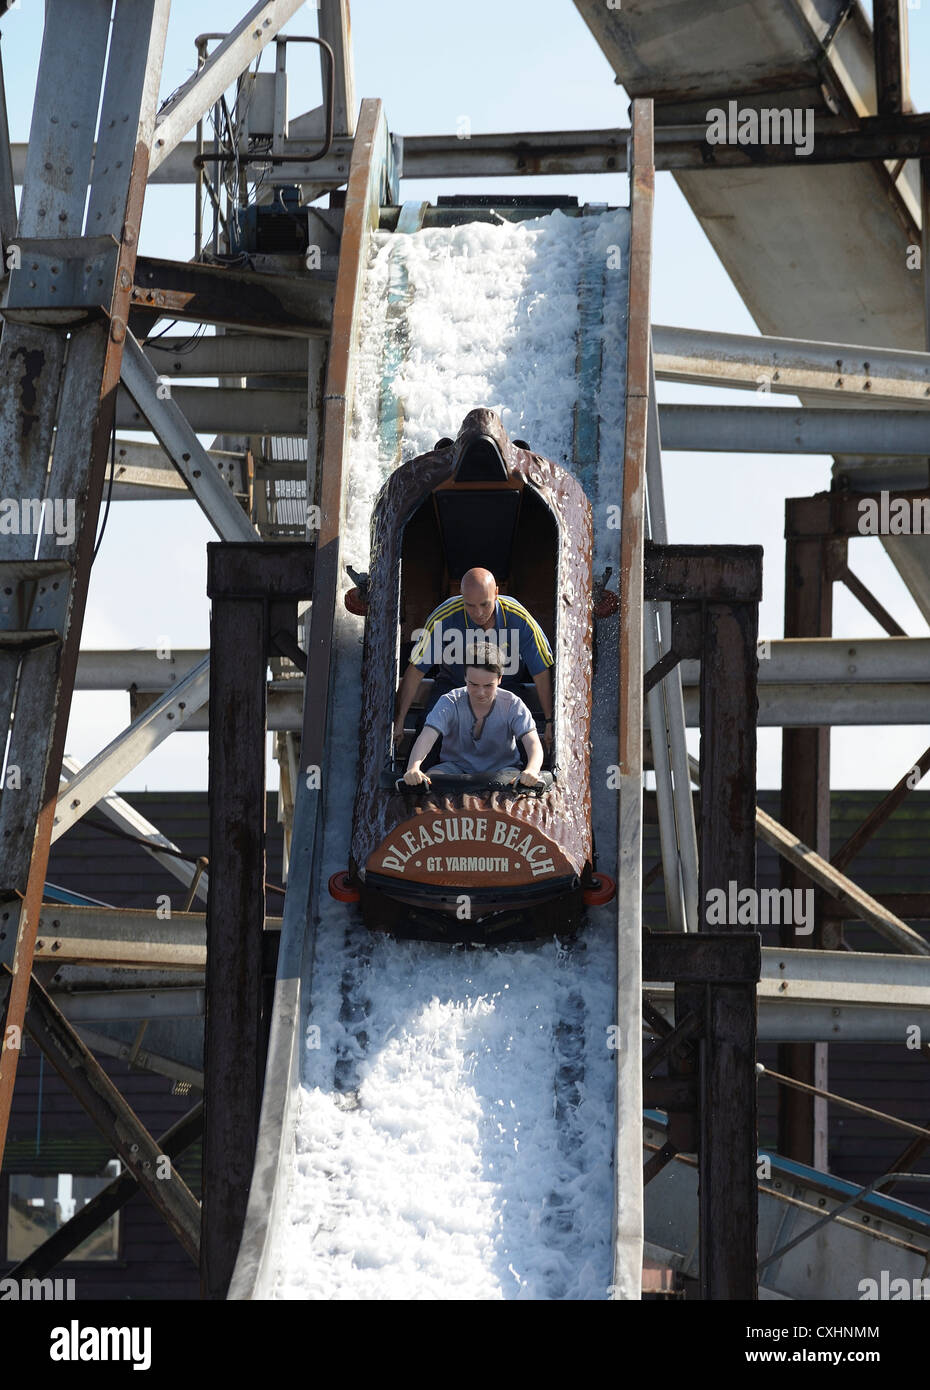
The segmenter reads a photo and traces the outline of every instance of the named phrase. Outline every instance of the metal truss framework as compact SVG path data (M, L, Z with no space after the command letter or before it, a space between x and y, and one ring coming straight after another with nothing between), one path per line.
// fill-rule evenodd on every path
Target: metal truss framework
M205 897L208 877L110 790L168 732L207 726L206 693L217 677L204 653L151 672L145 654L81 654L78 647L109 450L118 458L113 497L194 497L224 543L259 540L252 476L306 477L307 468L274 460L273 435L322 438L322 531L318 534L308 650L315 655L301 709L302 681L274 679L266 694L270 728L303 729L305 765L322 748L331 694L324 655L335 602L343 496L341 468L352 394L352 342L365 237L396 198L396 178L634 171L640 205L650 196L644 109L629 130L389 138L378 103L364 103L356 131L347 0L323 0L319 31L335 52L334 139L326 157L312 161L320 109L277 129L274 151L290 163L261 165L268 184L301 183L306 196L362 179L337 259L330 248L312 275L283 256L254 271L136 256L145 183L195 183L198 142L185 139L303 2L260 0L161 110L155 108L170 0L116 0L109 63L104 72L112 0L50 0L29 147L10 146L0 91L0 240L21 250L24 265L10 276L0 354L0 426L8 460L4 494L76 504L74 545L53 545L48 533L15 537L0 576L10 601L0 605L0 707L9 737L5 766L21 770L21 788L0 784L2 962L10 966L0 1060L0 1150L2 1154L18 1052L8 1041L30 1025L50 1056L87 1077L83 1095L114 1136L124 1106L88 1050L120 1056L120 1045L84 1024L113 1018L203 1017L206 929L197 914L177 914L161 933L149 915L42 905L49 845L93 805L134 835L195 894ZM657 377L843 400L844 409L767 410L657 405L648 370L648 277L637 300L641 369L628 398L628 463L660 428L665 448L873 454L868 493L842 491L791 503L785 637L758 670L763 721L797 726L786 731L783 817L793 836L746 802L746 821L787 857L786 882L818 885L817 947L839 943L838 914L856 912L905 950L927 955L925 943L901 918L924 914L925 903L870 900L842 873L856 845L829 860L827 724L865 721L865 708L895 691L894 715L917 722L926 705L926 639L908 639L846 566L844 546L864 495L879 497L875 477L923 501L930 353L654 327L653 350ZM635 745L642 697L680 678L688 722L698 723L694 690L715 681L743 742L737 761L706 756L700 882L751 881L750 847L715 815L715 777L732 777L746 792L755 683L745 626L712 607L694 556L677 547L647 564L647 597L676 606L676 627L659 630L642 691L628 683L620 763L630 779L622 825L637 823L642 750ZM703 1153L704 1286L711 1296L754 1296L752 1257L742 1236L753 1220L754 1191L739 1189L740 1226L713 1227L733 1159L705 1095L700 1146L694 1131L694 1039L704 1030L703 1086L713 1086L715 1028L748 1039L752 970L724 981L708 956L704 974L667 972L675 984L674 1040L647 1058L647 1095L670 1110L669 1145ZM903 115L902 39L889 2L875 0L879 113L847 130L825 121L811 163L930 159L930 117ZM200 1215L183 1184L167 1206L136 1165L27 1263L30 1273L48 1270L141 1184L194 1259L198 1257ZM62 757L72 688L127 688L148 691L129 727L82 770ZM682 124L656 128L654 168L679 170L785 164L795 158L783 148L708 147L704 129ZM163 973L150 990L89 990L56 1008L32 975L32 964L56 958L92 966L142 966ZM829 635L829 587L842 579L894 636L857 645L856 696ZM784 1031L781 1070L824 1089L825 1049L812 1032L820 995L800 1021L764 1024ZM825 1131L816 1096L783 1091L781 1141L790 1156L822 1160ZM225 328L178 357L179 340L143 341L159 318L167 317ZM243 1212L237 1210L203 1282L206 1296L222 1296L230 1277ZM625 532L628 594L642 596L644 535ZM159 1140L155 1151L179 1153L200 1135L200 1108ZM625 627L620 671L643 674L639 617ZM196 376L247 380L250 387L178 387L165 399L160 380ZM285 912L306 912L313 864L300 861ZM372 186L375 148L388 141L395 166L390 188ZM739 1112L740 1144L754 1147L754 1093L747 1080ZM261 974L275 954L276 924L269 918L250 964ZM309 399L308 359L330 367L325 403ZM907 794L900 783L863 826L858 846ZM198 1071L154 1055L138 1064L197 1082ZM202 448L196 433L248 437L249 448ZM154 431L158 446L115 438L115 428ZM636 470L627 468L625 518L636 518ZM815 979L820 963L792 949L801 977ZM315 797L297 797L304 828L319 814ZM250 680L255 710L265 702L264 668ZM262 1068L243 1123L254 1133ZM740 645L739 680L719 651ZM701 644L689 609L703 592ZM641 869L637 850L628 881L638 901ZM219 1027L210 1054L214 1059L230 1041ZM658 576L677 564L681 572L664 590ZM650 1075L671 1055L670 1078ZM12 183L24 184L17 221ZM77 51L73 8L83 9ZM863 411L864 400L899 408Z

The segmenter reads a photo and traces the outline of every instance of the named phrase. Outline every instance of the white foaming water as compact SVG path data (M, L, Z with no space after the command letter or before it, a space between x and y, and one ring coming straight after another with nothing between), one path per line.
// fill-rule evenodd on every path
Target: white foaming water
M283 1228L276 1231L276 1297L295 1299L602 1299L610 1282L614 1063L607 1041L614 1008L613 934L591 924L569 953L551 941L532 946L464 951L366 936L354 910L324 898L320 908L293 1170ZM584 263L603 266L606 248L619 238L613 215L583 220L557 214L528 223L467 226L377 237L363 311L344 554L352 565L367 565L371 504L398 457L390 422L403 414L401 458L414 457L457 429L467 411L481 404L498 410L508 431L559 463L571 460L578 321L578 284ZM347 771L326 811L330 850L323 873L346 863L349 807L354 789L352 704L346 687L345 718L328 751ZM601 413L601 449L620 450L623 420L612 391ZM347 651L336 678L343 688L361 655ZM605 351L619 329L606 309Z

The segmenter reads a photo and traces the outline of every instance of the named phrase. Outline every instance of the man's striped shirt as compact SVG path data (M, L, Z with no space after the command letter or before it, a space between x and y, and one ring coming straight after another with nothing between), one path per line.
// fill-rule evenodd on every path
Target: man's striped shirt
M433 665L442 667L444 676L457 685L464 685L464 665L472 645L484 630L469 619L462 595L457 595L440 604L428 617L411 652L410 662L425 674ZM548 642L540 626L524 606L512 597L502 595L496 600L494 629L486 629L487 637L497 642L505 659L505 675L516 676L521 660L532 678L553 665L553 656Z

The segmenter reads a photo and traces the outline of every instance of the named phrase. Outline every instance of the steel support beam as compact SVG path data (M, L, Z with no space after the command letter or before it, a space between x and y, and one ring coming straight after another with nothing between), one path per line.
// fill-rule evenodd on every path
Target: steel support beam
M930 681L919 683L884 683L875 680L847 687L800 683L792 684L767 683L760 688L758 726L802 729L817 725L844 726L884 726L890 723L923 726L927 724L927 711L930 706ZM698 686L685 685L684 694L687 727L695 727L699 724ZM196 720L185 728L198 729ZM280 718L287 718L281 709Z
M827 861L830 856L830 728L824 725L807 729L786 729L782 737L781 824ZM846 556L846 543L822 538L800 540L789 536L786 542L785 581L785 637L790 638L829 638L832 632L832 567ZM780 1087L777 1101L778 1151L785 1156L825 1171L828 1165L828 1108L824 1099ZM778 1049L778 1070L808 1084L825 1090L828 1083L828 1050L826 1044L785 1044ZM813 944L819 947L839 945L842 937L824 923L818 892ZM780 886L792 890L805 888L807 881L796 865L782 857ZM797 944L792 926L781 926L780 943L786 947Z
M701 1274L703 1297L711 1299L755 1299L757 1206L755 1159L758 1144L755 1070L756 1033L755 984L725 983L706 991L706 1031L701 1050L700 1187ZM756 647L758 632L758 602L761 597L761 550L747 547L744 564L759 584L754 602L705 602L701 670L701 813L698 903L701 930L705 930L708 893L734 882L743 887L755 888ZM683 991L682 1008L688 1008L690 995Z
M193 1089L202 1092L204 1081L202 1071L174 1058L165 1057L135 1045L78 1025L75 1030L88 1047L95 1053L112 1057L130 1064L133 1069L146 1071L188 1084Z
M254 539L257 534L248 516L239 504L196 435L195 430L176 401L162 390L158 376L133 335L127 331L120 378L141 412L145 423L138 427L151 428L218 534L225 540Z
M646 597L672 603L672 649L701 663L701 827L698 900L700 929L694 940L696 953L708 928L707 909L711 894L755 886L755 816L756 691L758 606L761 595L761 548L755 547L648 546L645 555ZM674 1053L669 1060L671 1081L697 1081L699 1101L696 1125L688 1108L669 1114L669 1140L679 1152L697 1151L700 1170L700 1261L702 1297L713 1299L755 1299L757 1204L755 1165L757 1122L755 1074L756 988L760 943L756 937L756 974L697 983L697 968L675 975L675 1025L692 1016L704 1020L696 1076L692 1060ZM679 950L687 953L691 937L682 940ZM727 931L734 932L739 924L727 918Z
M48 644L0 651L0 710L9 739L8 760L21 768L21 788L0 795L0 841L4 846L2 892L21 902L0 1065L0 1154L4 1148L19 1052L7 1046L8 1031L21 1029L25 1011L73 683L104 480L155 117L169 7L168 0L118 0L112 15L109 0L82 0L77 20L73 3L49 0L17 231L18 237L60 239L84 256L85 206L87 233L113 246L112 275L70 324L68 340L57 321L51 286L31 282L27 266L10 274L21 306L20 321L6 323L0 348L0 430L9 448L6 484L12 497L42 499L72 509L71 539L62 546L28 533L6 539L11 564L35 563L36 591L31 602L54 614L54 629ZM100 136L93 178L90 164L99 109ZM49 463L56 418L55 448Z
M699 452L838 454L902 456L926 456L930 447L930 419L925 411L869 410L727 406L666 405L659 408L663 443L665 450Z
M134 309L155 309L168 318L247 329L256 329L300 337L327 337L331 329L334 283L325 275L314 271L300 274L260 273L232 267L138 257L131 300Z
M759 662L758 685L763 686L823 685L842 687L848 685L905 683L920 684L930 673L930 638L913 637L858 639L773 639L767 642L763 659ZM148 692L172 688L194 666L209 655L205 649L175 649L163 656L153 649L83 649L80 654L75 690L126 690L133 686ZM699 682L700 662L683 659L679 664L683 685L695 688Z
M335 60L335 77L333 126L335 135L353 136L355 130L356 108L352 54L349 0L320 0L318 19L318 34L332 48Z
M191 346L189 338L171 335L157 338L142 345L145 355L162 378L215 377L226 375L241 376L291 376L305 380L308 373L307 346L304 338L265 335L224 333L202 337Z
M915 407L930 405L930 353L887 348L816 342L795 339L710 332L694 329L653 325L656 374L661 380L753 390L758 393L823 394L853 405L883 401Z
M797 832L790 830L757 807L756 818L757 833L791 866L793 882L784 882L783 887L803 887L808 881L840 902L850 917L863 921L901 950L913 955L930 956L930 943L829 863L826 857L818 854L798 837ZM816 940L822 913L818 903L814 940ZM786 935L786 945L795 944L795 936L790 930ZM833 933L833 939L839 939L839 933Z
M615 174L627 172L626 151L631 131L621 128L579 130L478 133L463 141L454 132L437 135L393 135L394 146L401 158L399 176L406 179L534 176L539 175ZM925 114L862 118L856 131L815 128L812 153L799 158L792 144L708 145L706 125L662 126L656 128L655 165L657 170L741 169L784 166L797 167L930 157L930 117ZM352 138L335 136L330 154L316 162L283 164L270 169L265 182L312 182L336 187L347 182L352 150ZM154 159L150 179L153 184L192 184L197 181L193 160L198 152L196 141L183 141ZM20 184L26 160L26 144L12 144L13 177ZM303 138L283 141L283 154L315 153L315 147ZM261 165L261 155L250 162Z
M907 9L905 0L873 0L873 48L874 54L877 108L879 116L899 116L909 103L907 32Z
M758 680L760 686L824 685L844 687L848 685L926 682L930 677L930 637L880 637L863 639L828 638L790 639L774 639L766 643L764 651L760 656ZM699 663L683 659L681 666L682 682L687 686L695 686L699 679ZM127 654L127 660L136 658L134 654ZM157 668L159 663L153 660L151 665Z
M26 1026L30 1035L53 1066L137 1183L153 1203L183 1247L196 1264L199 1257L199 1205L188 1187L175 1171L169 1181L159 1179L160 1148L52 1000L33 978L29 984ZM0 988L9 988L9 973L5 971L7 982L0 977Z
M137 969L147 968L201 970L206 965L206 928L204 914L173 911L170 918L159 918L154 911L136 909L83 907L59 904L45 904L41 912L34 959L73 964L101 965Z
M306 435L308 410L306 389L289 389L226 387L167 386L159 382L150 366L152 392L161 390L163 396L145 394L144 404L130 400L124 392L118 397L116 419L119 430L166 430L171 420L175 421L178 444L164 450L174 462L176 453L182 475L215 528L219 528L208 508L214 501L212 480L215 476L222 486L225 503L218 514L220 521L231 516L231 506L237 505L247 523L248 518L203 446L196 441L196 433L274 436ZM196 492L193 487L205 478L211 481ZM194 437L198 452L193 452L188 436ZM132 396L128 375L123 384ZM234 534L228 539L247 539L243 534ZM152 415L160 423L158 429L152 422Z
M199 985L181 985L171 988L162 987L117 989L112 987L110 971L105 971L109 981L107 988L82 988L78 990L58 990L53 993L53 998L63 1017L75 1025L94 1022L110 1024L130 1021L166 1019L201 1019L204 1014L204 988Z
M178 471L161 445L117 437L116 441L114 475L112 494L113 500L167 500L190 499L192 495L188 482ZM239 497L248 497L249 454L210 449L207 453L212 465L231 493Z
M288 638L296 644L298 602L309 597L313 586L314 550L307 542L272 545L208 545L208 595L212 601L210 698L224 716L210 727L210 839L213 885L208 902L205 1046L205 1112L201 1286L204 1298L225 1298L241 1240L258 1131L264 1064L262 1025L263 930L265 919L265 777L266 671L270 655Z

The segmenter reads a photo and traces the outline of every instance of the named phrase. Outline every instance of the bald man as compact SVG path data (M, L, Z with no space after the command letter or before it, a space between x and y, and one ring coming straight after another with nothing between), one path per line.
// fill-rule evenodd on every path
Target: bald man
M464 665L481 634L489 634L505 656L505 685L515 683L522 662L534 681L545 718L544 744L549 748L552 734L552 653L542 629L524 606L510 596L500 595L495 576L487 569L473 568L463 576L459 595L444 601L429 615L415 642L409 664L398 689L395 703L394 740L402 738L405 718L422 679L434 665L440 667L433 693L433 704L445 692L464 685Z

